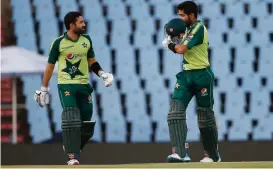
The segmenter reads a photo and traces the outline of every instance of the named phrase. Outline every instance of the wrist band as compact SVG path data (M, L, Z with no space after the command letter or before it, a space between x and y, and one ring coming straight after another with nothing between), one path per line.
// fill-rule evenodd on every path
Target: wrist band
M99 73L99 71L103 70L102 69L98 62L96 62L91 65L91 69L96 75L100 76Z

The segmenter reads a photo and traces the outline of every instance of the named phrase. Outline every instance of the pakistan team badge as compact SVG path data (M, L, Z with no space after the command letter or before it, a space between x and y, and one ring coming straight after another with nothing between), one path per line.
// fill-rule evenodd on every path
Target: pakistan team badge
M178 88L180 87L179 83L176 83L175 88L179 89Z
M68 73L70 75L71 79L75 78L75 76L79 75L83 75L81 71L80 73L79 66L81 62L81 60L80 60L77 62L73 64L66 59L66 68L65 68L61 71Z
M87 45L84 41L82 44L83 48L87 48Z

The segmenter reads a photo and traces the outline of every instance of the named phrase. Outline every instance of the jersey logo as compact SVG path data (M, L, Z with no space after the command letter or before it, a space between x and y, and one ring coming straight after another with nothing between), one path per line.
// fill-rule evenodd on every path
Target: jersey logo
M80 60L77 62L73 64L66 59L66 68L62 69L62 71L68 73L70 76L72 80L74 78L78 75L83 76L83 73L79 70L79 66L81 62L81 60Z
M207 90L208 89L204 88L202 89L201 90L201 96L204 96L208 95Z
M188 41L189 41L193 38L193 34L189 34L188 37Z
M179 89L178 88L180 87L179 83L176 83L175 88Z
M74 59L76 57L71 53L70 52L67 56L67 59L70 60Z
M90 94L88 97L89 98L87 98L89 103L93 102L92 101L92 98Z
M87 48L87 45L84 41L82 44L83 48Z
M65 96L70 96L70 92L68 91L66 91L64 92Z

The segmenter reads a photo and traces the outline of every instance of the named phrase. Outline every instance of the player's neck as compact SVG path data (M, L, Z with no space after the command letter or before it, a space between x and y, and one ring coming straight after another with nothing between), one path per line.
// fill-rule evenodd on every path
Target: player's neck
M192 20L192 24L191 25L195 24L198 20L196 19L198 18L196 18Z
M79 35L76 34L72 31L67 31L67 35L70 39L74 41L78 39Z

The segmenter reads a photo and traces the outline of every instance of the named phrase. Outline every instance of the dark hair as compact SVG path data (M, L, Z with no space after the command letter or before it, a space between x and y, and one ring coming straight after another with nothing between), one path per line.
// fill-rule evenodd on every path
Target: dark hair
M188 14L193 13L197 19L198 13L198 8L195 2L191 1L186 1L181 3L177 6L177 10L183 10L185 14L190 15Z
M74 11L70 12L69 12L65 15L64 19L64 23L67 31L68 30L70 29L70 25L71 23L75 23L78 17L83 15L82 14L82 13Z

